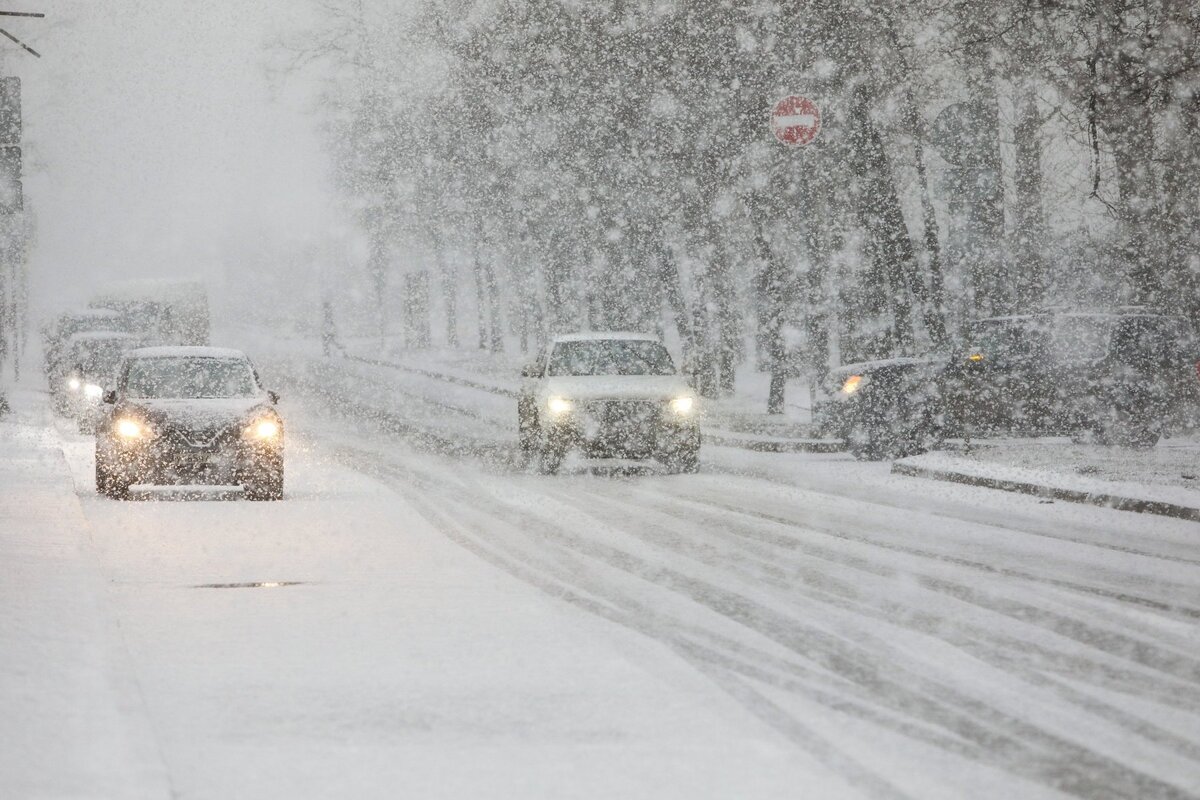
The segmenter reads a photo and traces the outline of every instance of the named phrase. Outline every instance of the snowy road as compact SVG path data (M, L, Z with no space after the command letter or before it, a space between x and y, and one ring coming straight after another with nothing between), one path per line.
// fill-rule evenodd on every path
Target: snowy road
M524 474L507 464L499 401L440 395L435 384L416 382L396 390L386 431L344 414L354 403L325 408L292 386L284 407L294 420L287 501L277 504L206 501L114 503L92 494L87 440L64 433L64 445L93 545L172 787L180 797L282 796L609 797L1186 797L1200 795L1200 543L1195 524L902 478L840 456L757 454L707 447L702 475L676 477L633 466L579 466L554 479ZM482 459L451 452L456 428L466 450L485 444ZM413 438L405 420L420 428L437 418L440 434ZM203 587L265 581L298 584L255 589Z

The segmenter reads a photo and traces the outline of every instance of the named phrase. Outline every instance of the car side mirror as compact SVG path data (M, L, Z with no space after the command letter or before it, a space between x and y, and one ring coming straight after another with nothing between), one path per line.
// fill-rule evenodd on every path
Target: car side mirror
M278 393L272 390L268 390L267 393L269 399L272 404L277 404L281 398Z
M108 404L115 404L117 400L117 395L116 390L105 390L102 396L103 403Z
M521 372L521 376L527 378L541 378L543 370L540 362L531 362L523 365Z

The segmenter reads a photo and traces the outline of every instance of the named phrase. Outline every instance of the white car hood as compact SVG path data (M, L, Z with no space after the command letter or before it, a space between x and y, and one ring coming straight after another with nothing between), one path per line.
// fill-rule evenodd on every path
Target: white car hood
M598 376L553 376L546 378L543 391L548 396L554 395L573 400L619 399L645 399L664 400L681 396L691 396L695 394L680 375L658 376L632 376L602 375Z
M268 404L265 397L258 396L249 398L207 399L138 399L128 401L145 411L152 421L166 421L190 429L199 429L231 423L249 415L252 410L259 407L265 409Z

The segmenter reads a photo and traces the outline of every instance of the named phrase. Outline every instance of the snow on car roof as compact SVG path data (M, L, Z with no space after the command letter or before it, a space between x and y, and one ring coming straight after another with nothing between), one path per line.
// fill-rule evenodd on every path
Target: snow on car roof
M653 334L623 331L607 331L605 332L580 332L555 336L553 340L556 343L560 342L581 341L623 340L655 341L660 342L659 337Z
M247 359L245 353L237 349L227 348L196 346L156 346L134 349L127 354L129 358L203 357L212 358L232 358Z

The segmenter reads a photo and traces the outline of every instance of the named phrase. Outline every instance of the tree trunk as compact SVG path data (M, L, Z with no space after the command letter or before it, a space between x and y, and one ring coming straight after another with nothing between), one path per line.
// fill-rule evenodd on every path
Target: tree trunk
M1016 147L1015 162L1015 191L1016 237L1014 257L1016 284L1016 310L1026 312L1043 304L1048 280L1043 254L1046 243L1046 224L1043 206L1040 131L1041 122L1031 82L1026 78L1021 87L1018 103L1018 119L1014 131Z
M478 349L486 350L488 346L488 326L486 277L482 257L480 251L481 243L477 240L473 247L473 272L476 292L477 312Z
M489 349L496 354L504 351L503 330L501 322L499 289L495 271L495 259L490 257L484 260L485 280L489 306L489 328L490 332Z
M917 263L915 253L903 215L889 160L880 134L871 117L869 108L870 94L861 86L852 105L850 124L851 169L858 178L855 204L859 222L867 233L870 246L873 252L872 261L879 274L878 279L886 289L893 320L893 347L900 352L911 352L913 346L912 311L913 298L924 303L928 298L928 292Z
M659 285L661 294L665 297L675 323L677 333L684 350L683 355L685 363L690 364L693 357L695 346L693 334L688 317L688 305L684 296L681 278L676 261L668 246L658 243L656 247L659 273Z
M722 232L715 227L711 234L713 243L713 255L709 264L711 275L709 283L715 296L717 327L715 364L717 376L717 393L722 396L731 396L735 388L735 376L740 348L740 328L729 253L722 239Z
M785 393L787 376L786 351L783 335L784 312L786 307L785 296L787 285L786 265L770 245L760 211L752 203L750 209L753 220L755 254L759 262L760 270L757 283L764 311L759 321L763 328L760 334L760 340L765 350L766 363L770 373L770 384L767 408L767 414L783 414L785 409Z
M1190 316L1194 323L1200 324L1200 195L1196 188L1200 183L1200 91L1196 91L1192 97L1184 99L1177 108L1178 122L1174 139L1165 150L1172 156L1164 172L1164 198L1166 209L1162 219L1168 251L1164 302L1170 310Z
M439 273L439 282L442 296L444 313L445 336L447 347L458 347L457 312L457 293L458 289L457 272L457 261L450 259L447 254L437 224L430 225L430 239Z
M376 326L376 332L382 343L386 333L386 320L385 316L387 281L387 247L386 238L380 224L370 225L370 238L368 262L368 270L371 287Z
M1134 304L1159 307L1163 299L1159 269L1163 261L1163 254L1154 229L1160 206L1158 184L1154 166L1154 138L1150 109L1144 105L1126 108L1121 125L1107 128L1112 140L1120 198L1118 207L1121 222L1123 256L1127 268L1128 300Z

